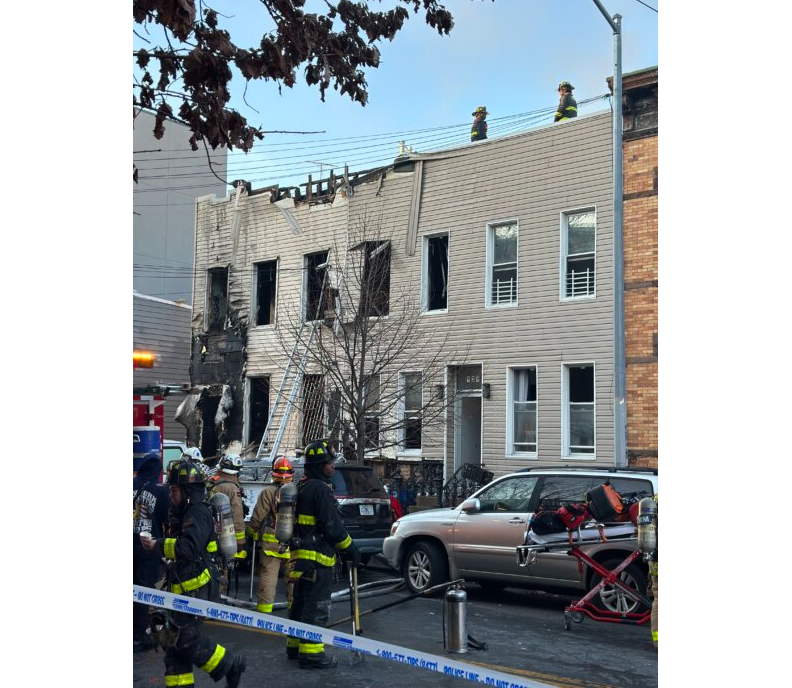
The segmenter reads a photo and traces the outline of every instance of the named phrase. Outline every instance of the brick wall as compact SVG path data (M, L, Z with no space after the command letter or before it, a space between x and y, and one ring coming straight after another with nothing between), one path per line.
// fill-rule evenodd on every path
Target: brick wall
M657 467L658 461L658 307L657 303L658 279L658 136L654 134L624 141L624 247L625 319L627 418L627 448L630 465Z

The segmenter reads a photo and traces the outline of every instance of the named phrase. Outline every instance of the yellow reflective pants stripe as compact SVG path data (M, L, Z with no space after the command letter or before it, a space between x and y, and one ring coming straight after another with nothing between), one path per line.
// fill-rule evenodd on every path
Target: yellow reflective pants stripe
M256 609L259 612L265 613L269 613L273 611L273 604L271 603L269 604L257 604Z
M175 559L175 550L176 538L167 538L164 540L163 551L164 557L168 559Z
M194 676L193 673L174 675L165 675L165 686L190 686L194 685Z
M304 654L316 654L324 652L324 643L299 643L299 653Z
M212 672L218 665L225 655L226 651L224 647L218 644L213 654L210 658L201 668L204 671L208 673Z
M299 645L299 639L290 637L287 638L287 642L286 644L287 648L297 648Z

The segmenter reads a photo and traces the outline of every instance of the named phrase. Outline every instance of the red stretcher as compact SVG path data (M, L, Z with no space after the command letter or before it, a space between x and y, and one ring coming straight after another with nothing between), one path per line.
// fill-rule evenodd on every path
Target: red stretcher
M562 534L539 536L530 531L526 534L526 544L517 547L517 561L520 566L529 566L536 561L536 554L566 549L568 554L577 558L580 566L585 565L601 576L601 580L582 598L565 607L564 630L571 630L571 622L581 623L585 615L595 621L633 625L642 625L650 621L652 602L637 590L628 585L619 579L620 573L643 554L637 547L637 539L634 528L625 527L625 523L607 524L590 522L582 525L579 529ZM631 542L635 544L634 550L613 570L608 570L582 550L581 546L607 541ZM591 601L607 585L614 586L627 597L643 605L645 609L643 613L617 612L597 608Z

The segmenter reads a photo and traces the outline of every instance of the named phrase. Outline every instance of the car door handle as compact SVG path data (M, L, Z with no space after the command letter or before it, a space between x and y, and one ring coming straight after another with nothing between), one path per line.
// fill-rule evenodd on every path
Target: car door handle
M525 519L516 518L514 518L507 521L511 524L520 524L525 523Z

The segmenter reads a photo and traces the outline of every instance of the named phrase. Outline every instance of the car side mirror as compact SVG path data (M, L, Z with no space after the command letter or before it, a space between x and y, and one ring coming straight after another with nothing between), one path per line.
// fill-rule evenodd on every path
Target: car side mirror
M467 513L475 513L480 511L481 507L480 500L476 498L472 498L464 501L461 506L461 510Z

